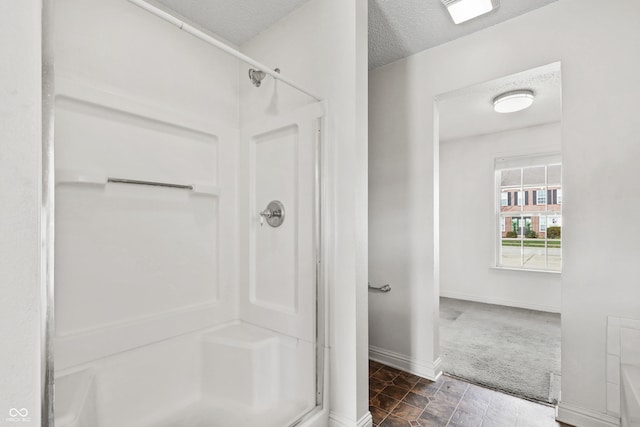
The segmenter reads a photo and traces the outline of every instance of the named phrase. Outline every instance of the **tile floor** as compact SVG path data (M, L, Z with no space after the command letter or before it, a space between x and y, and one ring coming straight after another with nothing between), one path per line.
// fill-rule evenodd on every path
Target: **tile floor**
M484 388L443 375L438 381L433 382L370 360L369 370L370 384L370 408L373 418L374 426L383 427L463 427L481 426L486 427L569 427L554 420L555 412L553 407L542 405Z

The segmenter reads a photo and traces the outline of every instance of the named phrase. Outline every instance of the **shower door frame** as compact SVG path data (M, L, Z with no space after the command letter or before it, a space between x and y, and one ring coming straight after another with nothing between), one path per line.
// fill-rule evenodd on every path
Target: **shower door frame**
M41 112L42 128L40 236L41 249L40 276L40 395L41 427L55 427L54 378L55 284L54 276L55 258L55 160L54 156L55 140L55 53L53 36L54 18L54 0L41 0L41 82L42 108ZM313 142L315 158L314 165L314 249L316 300L316 385L315 406L289 426L298 426L312 419L327 409L325 400L326 368L327 359L325 354L328 333L326 297L326 263L321 261L328 259L325 230L327 225L325 213L327 209L327 165L324 160L329 158L326 143L327 102L236 50L219 42L197 28L189 30L177 24L178 20L170 12L157 8L163 15L155 14L204 41L215 40L212 45L263 71L322 104L324 115L318 119L317 136ZM133 4L141 6L139 1L128 0ZM148 7L142 7L152 13Z
M54 296L55 214L55 182L54 141L55 115L54 106L55 94L54 45L53 36L54 14L54 0L42 0L41 21L41 38L42 122L41 180L40 239L41 244L40 265L40 279L41 283L40 296L40 323L41 327L40 342L40 395L41 427L54 427L55 423L54 392L54 362L53 339L55 327L54 320L55 301Z

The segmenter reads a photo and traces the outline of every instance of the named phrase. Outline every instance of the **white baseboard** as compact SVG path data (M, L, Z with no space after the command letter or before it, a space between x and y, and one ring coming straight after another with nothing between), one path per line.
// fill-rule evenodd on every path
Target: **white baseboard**
M560 307L546 305L534 304L527 302L522 302L520 301L516 302L509 300L487 296L481 296L451 291L446 291L440 290L440 297L464 300L490 304L506 306L555 313L560 313Z
M620 418L606 414L573 405L568 403L560 402L558 406L557 417L558 421L568 424L581 427L620 427L621 423Z
M440 367L441 363L441 359L437 358L433 363L423 362L405 355L373 346L369 346L369 357L370 359L384 364L413 374L433 381L436 381L442 372Z
M371 412L367 412L359 421L355 422L335 413L331 412L329 415L329 427L372 427L373 423Z
M373 425L373 421L372 416L370 412L368 412L357 422L357 427L372 427Z

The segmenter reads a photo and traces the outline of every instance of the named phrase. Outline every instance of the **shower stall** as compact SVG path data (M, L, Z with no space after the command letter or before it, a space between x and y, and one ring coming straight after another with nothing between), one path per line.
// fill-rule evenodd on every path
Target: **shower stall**
M320 425L323 412L326 351L322 227L323 131L326 103L287 78L287 69L264 58L258 62L171 13L139 0L55 0L50 43L56 68L48 74L54 92L51 101L55 132L52 141L55 182L54 319L51 325L56 427L211 427Z

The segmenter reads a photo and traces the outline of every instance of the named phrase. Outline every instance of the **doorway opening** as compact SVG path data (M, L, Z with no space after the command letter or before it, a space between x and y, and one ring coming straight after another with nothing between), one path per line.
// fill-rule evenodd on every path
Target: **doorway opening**
M561 65L557 62L440 95L436 99L439 153L440 235L440 343L443 371L452 376L528 399L552 405L558 403L560 391L560 314L562 249L561 238L562 209L561 108ZM533 104L523 110L510 113L499 113L492 102L501 95L524 90L533 95Z

